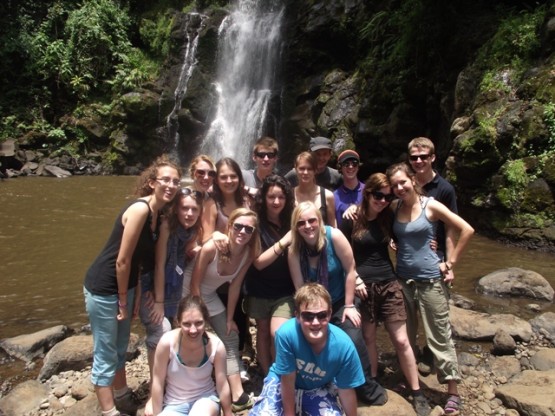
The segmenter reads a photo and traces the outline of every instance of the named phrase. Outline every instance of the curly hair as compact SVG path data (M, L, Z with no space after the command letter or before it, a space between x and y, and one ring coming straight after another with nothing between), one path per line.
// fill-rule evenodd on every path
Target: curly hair
M275 186L279 187L284 193L286 198L285 205L279 216L280 221L282 225L288 224L290 221L292 213L294 208L295 200L292 188L287 180L281 176L275 174L271 174L265 178L262 187L256 196L255 202L256 212L258 213L260 222L268 221L267 210L266 197L270 189Z
M139 197L143 197L152 194L153 190L150 185L151 181L156 180L160 168L168 166L176 170L180 179L181 179L182 175L182 171L178 163L171 159L167 154L164 154L155 159L155 160L152 164L143 171L139 177L136 188L135 194Z

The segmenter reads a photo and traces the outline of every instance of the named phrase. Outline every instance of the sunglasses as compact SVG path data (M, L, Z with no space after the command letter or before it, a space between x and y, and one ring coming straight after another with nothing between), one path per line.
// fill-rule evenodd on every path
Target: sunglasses
M419 155L410 155L409 157L410 161L416 161L419 159L423 161L427 160L431 155L432 154L423 154Z
M277 156L277 152L254 152L255 156L259 158L263 159L266 157L268 157L268 159L273 159Z
M394 194L390 193L391 194L385 194L379 191L374 191L370 192L374 200L379 201L385 200L386 202L390 202L394 200L395 198Z
M305 227L307 225L314 225L318 222L318 218L314 217L307 220L300 220L296 222L296 227L299 228Z
M313 312L304 311L300 313L300 316L303 321L311 323L316 318L319 322L328 320L329 318L329 311L325 311Z
M359 161L355 159L350 160L346 161L341 164L341 167L345 167L349 168L354 167L358 167L359 165Z
M181 192L182 195L187 196L191 195L196 199L200 199L201 201L204 197L204 193L200 191L194 190L190 188L181 188L180 192Z
M173 179L169 177L163 177L154 179L164 185L168 186L171 184L173 184L175 186L179 186L181 183L181 179Z
M208 170L200 169L196 169L195 171L195 175L198 177L203 178L208 175L211 178L215 178L216 176L216 171L214 170Z
M255 227L238 223L233 223L233 229L237 232L241 232L243 229L247 235L248 233L249 235L253 233L255 229Z

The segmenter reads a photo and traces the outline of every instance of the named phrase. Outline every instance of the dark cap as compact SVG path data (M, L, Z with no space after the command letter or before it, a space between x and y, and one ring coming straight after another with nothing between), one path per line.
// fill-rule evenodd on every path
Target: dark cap
M344 151L339 155L338 159L338 163L341 164L350 159L354 159L360 162L360 158L359 154L355 151L350 149Z
M310 146L310 151L313 152L322 149L327 149L332 150L332 144L330 139L323 137L319 136L321 137L317 137L311 138L309 148Z

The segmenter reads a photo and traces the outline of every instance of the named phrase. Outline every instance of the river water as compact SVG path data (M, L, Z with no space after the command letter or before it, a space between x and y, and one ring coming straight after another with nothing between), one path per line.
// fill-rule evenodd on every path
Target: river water
M60 324L78 328L87 322L82 291L82 284L86 270L99 252L107 239L117 214L132 196L137 177L92 177L88 176L60 179L37 177L21 177L0 182L0 327L0 339L33 332ZM527 319L534 315L525 308L532 300L502 299L478 295L474 288L478 278L499 268L516 267L533 270L543 275L555 288L555 255L507 247L476 234L456 270L456 280L453 291L475 300L480 311L512 313ZM543 311L555 311L554 303L533 302L541 305Z

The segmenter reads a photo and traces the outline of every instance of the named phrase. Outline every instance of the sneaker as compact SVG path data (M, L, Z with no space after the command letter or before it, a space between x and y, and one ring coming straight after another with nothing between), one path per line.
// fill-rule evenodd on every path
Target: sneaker
M119 398L115 398L114 400L117 410L123 415L127 415L132 416L136 415L136 413L141 403L140 402L133 391L129 389L128 392Z
M413 405L418 416L428 416L432 410L426 397L422 394L418 394L413 397Z
M254 404L254 400L252 396L253 395L246 395L246 392L242 394L247 397L247 399L244 403L240 404L236 402L232 402L231 406L233 414L234 413L235 413L252 408Z

